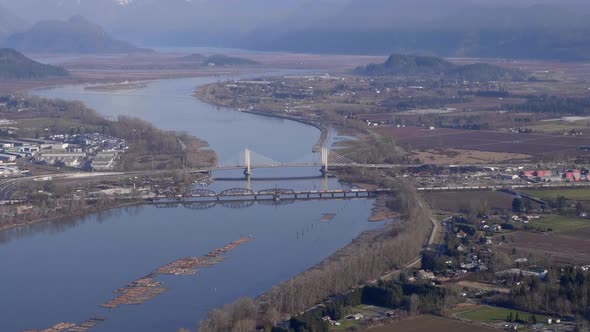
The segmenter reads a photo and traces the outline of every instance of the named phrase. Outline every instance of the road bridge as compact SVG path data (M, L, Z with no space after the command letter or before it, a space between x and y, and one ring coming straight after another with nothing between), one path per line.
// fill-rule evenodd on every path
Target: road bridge
M248 149L244 151L243 159L238 162L231 164L223 164L212 167L193 169L192 172L196 173L200 173L216 171L235 170L243 170L245 175L252 175L254 169L285 168L318 168L322 174L326 174L331 168L361 168L384 169L390 169L411 166L407 164L377 164L359 163L355 162L350 159L324 147L322 147L320 155L320 160L316 161L312 160L308 160L288 162L278 162Z

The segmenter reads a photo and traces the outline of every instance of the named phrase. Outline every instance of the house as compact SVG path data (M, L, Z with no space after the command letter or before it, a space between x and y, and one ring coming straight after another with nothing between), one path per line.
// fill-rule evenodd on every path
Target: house
M511 269L499 272L496 273L497 276L518 275L520 275L528 277L536 277L540 279L544 279L548 272L547 270L534 270L536 269L529 270L525 270L514 268L512 269Z
M531 170L527 170L523 172L523 176L529 178L534 176L534 171Z
M20 153L22 153L28 155L38 152L40 150L38 146L35 146L25 145L20 147L16 150Z
M96 156L92 161L91 166L94 171L104 171L113 169L115 165L115 162L118 156L118 151L110 151L108 152L99 152Z
M499 177L502 180L518 180L520 177L518 175L504 174L500 174Z
M433 272L423 270L419 270L418 272L418 276L420 279L427 280L431 280L435 279L435 276Z
M38 154L36 158L37 161L44 162L51 165L62 163L69 167L78 167L87 154L83 153L66 152L51 150L47 150Z
M364 316L362 314L358 313L356 314L350 315L345 318L348 320L360 320L364 318Z
M535 173L537 177L542 178L547 178L552 176L553 174L554 173L550 170L537 170Z
M17 156L12 154L10 154L0 153L0 164L7 163L12 163L16 161Z
M333 326L337 326L341 325L341 323L337 321L332 320L330 316L326 316L322 317L323 322L324 321L327 321L329 323Z
M461 231L456 234L457 238L465 238L467 237L467 233L465 233L465 232L461 230Z

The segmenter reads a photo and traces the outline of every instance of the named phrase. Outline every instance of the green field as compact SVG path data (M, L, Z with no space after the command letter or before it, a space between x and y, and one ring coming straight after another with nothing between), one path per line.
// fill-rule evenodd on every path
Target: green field
M590 226L590 220L557 215L543 215L540 219L531 221L529 225L546 229L550 229L556 232L564 233L568 233L580 229L585 228Z
M534 190L522 191L528 195L545 200L554 200L560 196L564 196L566 199L578 201L590 201L590 189L554 189L550 190Z
M559 121L555 122L548 122L532 126L526 127L536 132L553 133L560 133L564 131L568 131L574 129L582 129L588 127L588 120L582 120L584 121L568 122Z
M510 313L513 312L513 318L518 313L520 319L527 320L532 314L516 310L497 307L485 306L480 306L480 307L469 309L462 308L455 311L452 313L458 318L476 322L489 323L496 323L505 322ZM535 315L538 322L546 321L547 317L540 315Z

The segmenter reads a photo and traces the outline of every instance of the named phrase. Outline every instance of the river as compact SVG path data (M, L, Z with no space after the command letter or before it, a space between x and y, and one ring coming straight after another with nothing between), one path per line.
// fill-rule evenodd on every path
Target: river
M23 227L0 233L0 260L2 267L0 278L0 331L21 331L25 329L44 329L62 321L79 323L94 315L107 319L91 331L175 331L180 327L195 328L196 323L210 310L244 296L253 297L318 263L365 231L382 227L381 223L367 223L373 202L367 199L354 200L304 201L283 205L215 206L202 210L194 210L182 207L164 208L149 206L119 209L63 223L47 223ZM308 160L313 157L311 151L320 134L317 129L297 122L253 115L203 103L191 97L194 87L216 81L220 78L210 77L154 81L139 90L112 92L86 91L83 86L68 86L36 91L39 96L82 101L105 116L127 115L140 117L163 129L182 130L206 140L219 155L221 163L231 164L240 158L246 147L280 162ZM186 256L201 256L242 236L253 236L251 241L226 254L227 259L211 268L200 270L196 275L157 277L169 291L141 305L120 307L111 311L98 306L115 296L113 291L167 263ZM275 188L312 189L344 187L336 179L320 177L317 169L255 170L250 185L253 189ZM219 191L228 188L247 186L241 172L219 172L216 177L236 179L215 182L208 189ZM324 213L336 214L332 222L319 221ZM342 139L331 133L329 143ZM301 176L306 179L281 179Z

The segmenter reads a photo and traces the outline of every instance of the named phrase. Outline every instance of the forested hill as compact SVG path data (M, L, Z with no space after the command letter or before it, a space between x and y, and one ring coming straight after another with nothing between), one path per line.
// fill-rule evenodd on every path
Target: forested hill
M14 48L20 51L50 53L102 54L113 53L127 53L150 52L151 50L143 49L126 42L114 39L110 36L98 25L92 23L80 16L75 16L67 21L53 20L42 21L38 23L30 29L24 32L15 34L9 37L5 44L9 47Z
M232 57L218 54L207 57L203 62L204 65L213 64L217 66L232 66L249 65L253 65L257 64L257 62L249 59L237 57Z
M483 63L479 63L464 65L457 65L438 57L394 54L389 57L384 63L376 64L371 64L359 67L354 70L354 74L366 76L415 76L434 75L449 79L457 79L475 81L519 80L526 80L527 74L519 70L511 69Z
M207 56L200 54L193 54L179 58L179 60L194 63L200 66L218 66L222 67L231 66L236 66L255 65L259 63L255 61L245 58L228 56L220 54L216 54Z
M11 79L22 80L39 79L51 77L69 76L68 72L62 68L40 63L30 59L13 49L0 49L0 79Z

